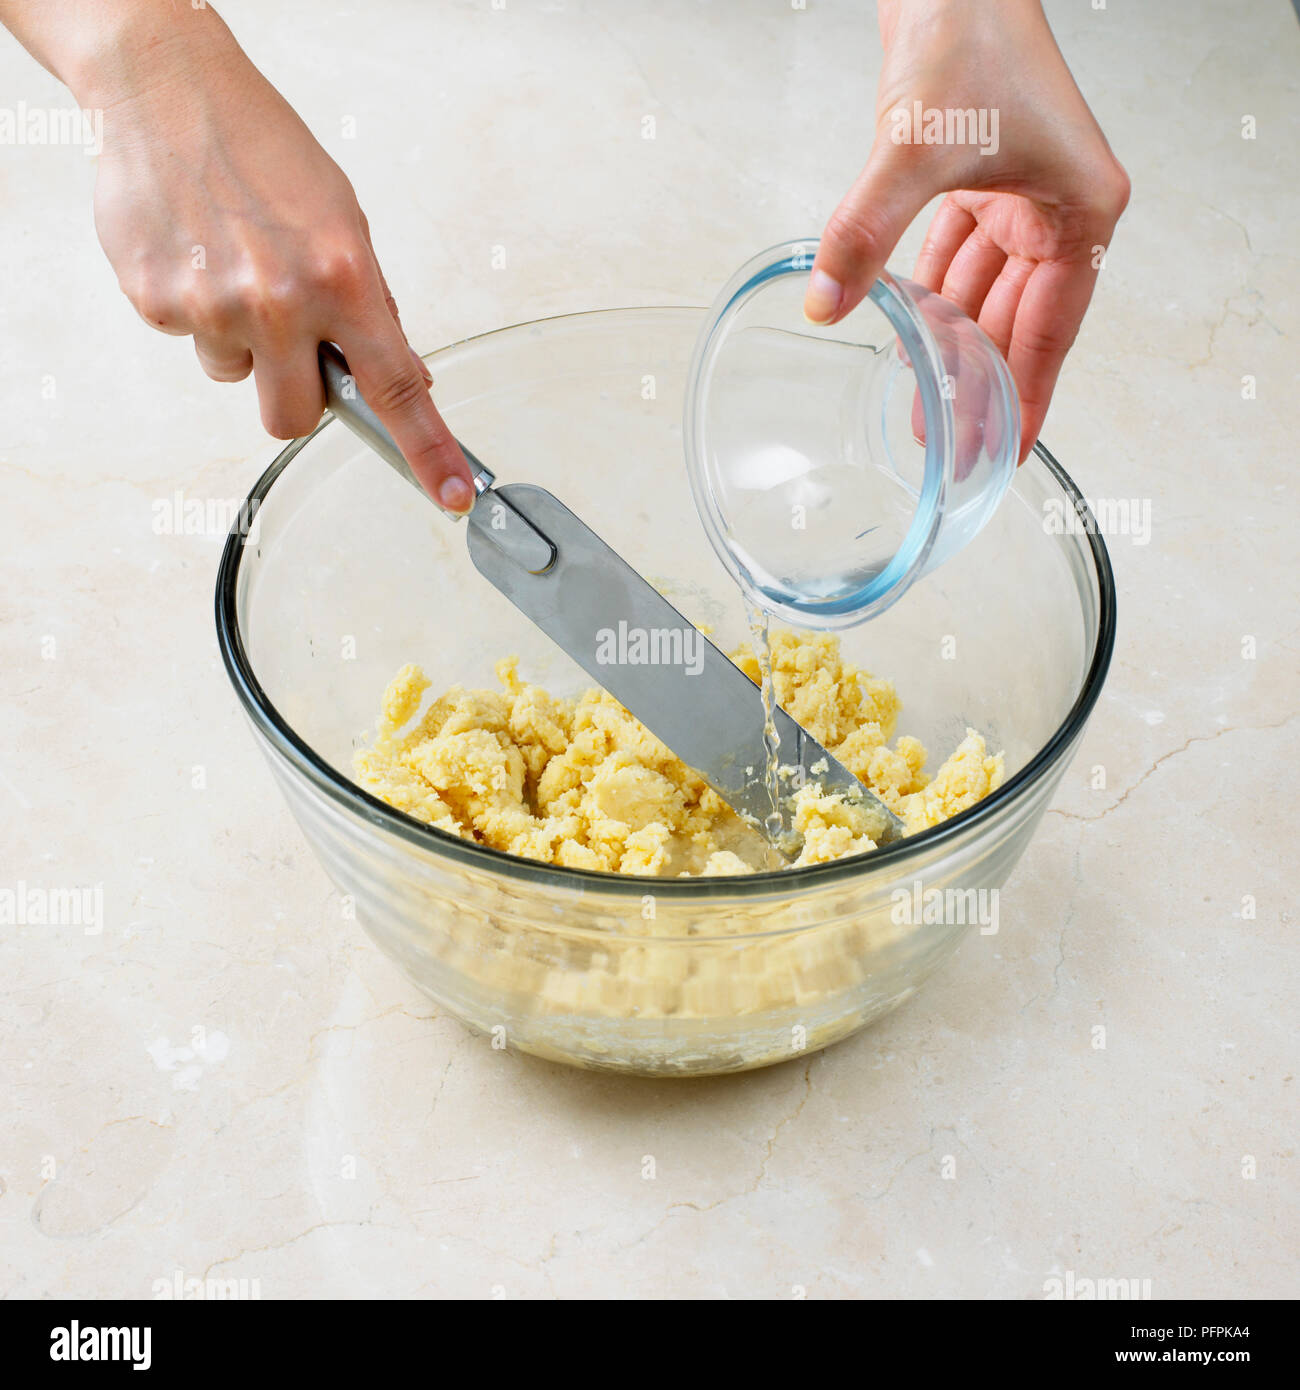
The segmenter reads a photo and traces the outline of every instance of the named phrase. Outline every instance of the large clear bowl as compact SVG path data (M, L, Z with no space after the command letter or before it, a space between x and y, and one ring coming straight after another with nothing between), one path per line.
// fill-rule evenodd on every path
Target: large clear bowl
M251 493L252 528L235 528L223 554L216 593L219 638L227 670L288 804L324 867L373 938L440 1006L506 1045L570 1064L649 1074L714 1074L772 1064L842 1039L906 1000L973 926L977 891L1000 888L1021 855L1071 758L1103 682L1113 644L1116 601L1104 544L1086 525L1060 525L1084 505L1074 484L1042 448L1021 468L1006 500L975 542L913 588L904 603L841 638L848 657L898 683L904 706L898 729L920 735L937 765L972 725L1006 754L1007 780L999 790L951 822L868 856L776 874L706 879L638 879L545 866L460 840L405 817L351 782L351 757L373 724L384 685L406 661L422 663L436 685L493 686L496 658L518 652L523 675L563 694L585 689L590 680L474 571L463 533L337 422L282 451ZM682 461L681 404L703 309L651 308L582 314L513 327L449 347L429 357L438 404L455 432L504 480L548 487L725 647L749 635L740 595L702 534ZM350 929L334 912L317 929L333 933Z

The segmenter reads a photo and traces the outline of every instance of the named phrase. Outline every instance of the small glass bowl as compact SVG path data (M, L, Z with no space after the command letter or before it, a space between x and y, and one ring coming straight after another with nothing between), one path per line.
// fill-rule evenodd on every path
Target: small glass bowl
M742 266L716 300L694 351L684 409L684 450L696 503L712 546L749 599L788 621L827 630L865 622L896 602L911 585L969 543L996 510L1019 463L1019 403L1007 363L987 336L950 301L904 279L882 274L863 303L834 327L812 325L801 314L806 281L818 247L816 240L782 243Z

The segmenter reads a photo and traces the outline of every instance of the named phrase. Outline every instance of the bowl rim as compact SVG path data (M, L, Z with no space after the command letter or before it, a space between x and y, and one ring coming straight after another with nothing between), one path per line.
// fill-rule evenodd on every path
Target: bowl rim
M815 865L741 875L665 878L572 868L531 860L467 840L414 819L364 790L321 757L283 718L256 677L239 628L237 606L239 570L250 528L233 523L219 562L214 596L218 644L226 672L255 731L306 781L343 810L416 848L487 873L581 894L587 887L613 895L642 898L653 884L653 895L687 899L787 897L794 885L825 887L854 878L896 877L899 867L975 830L1039 782L1080 733L1098 699L1113 654L1117 617L1114 577L1108 553L1085 496L1040 439L1031 451L1063 490L1081 519L1098 587L1097 637L1085 676L1071 708L1053 734L1021 769L981 801L941 824L868 853ZM426 355L430 362L445 353L513 331L629 313L678 314L684 311L707 316L707 307L684 305L630 306L545 316L462 338ZM334 421L328 412L312 433L292 441L278 453L250 490L243 515L255 515L277 480L300 451Z

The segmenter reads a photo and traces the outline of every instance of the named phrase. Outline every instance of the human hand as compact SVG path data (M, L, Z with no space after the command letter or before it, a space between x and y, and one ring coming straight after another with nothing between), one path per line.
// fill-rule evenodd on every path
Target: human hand
M866 167L827 224L810 277L804 311L814 323L837 323L865 297L905 229L930 199L946 191L920 253L913 278L957 304L989 336L1007 360L1020 394L1022 461L1038 436L1065 356L1073 343L1090 300L1101 259L1129 196L1129 181L1074 83L1037 0L879 0L879 19L885 54L878 91L875 138ZM951 127L965 142L923 143L929 112L976 112L975 127ZM916 131L918 105L924 119Z
M105 109L105 135L95 192L95 226L123 290L146 322L166 333L193 336L201 365L213 380L235 382L255 374L263 425L278 438L292 438L314 430L325 407L317 344L332 340L343 350L360 392L388 428L424 488L446 509L465 512L475 499L468 465L429 396L430 375L406 339L351 184L284 99L256 69L210 9L205 22L187 16L151 46L134 38L98 65L83 103Z

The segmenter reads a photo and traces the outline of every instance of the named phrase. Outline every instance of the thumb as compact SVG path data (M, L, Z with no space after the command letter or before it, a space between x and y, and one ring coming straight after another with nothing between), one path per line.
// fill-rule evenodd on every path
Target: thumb
M938 189L919 177L916 162L892 144L877 145L861 174L827 222L812 269L805 298L804 315L815 324L834 324L846 316L869 292L905 230Z

